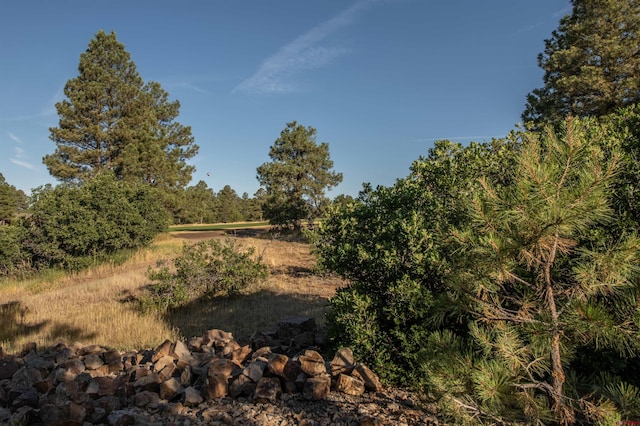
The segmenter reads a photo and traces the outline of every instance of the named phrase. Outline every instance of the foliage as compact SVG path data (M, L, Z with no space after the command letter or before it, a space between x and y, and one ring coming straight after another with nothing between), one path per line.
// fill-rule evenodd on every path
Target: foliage
M11 222L17 213L26 209L27 205L27 198L23 191L15 188L14 186L7 183L1 172L0 174L0 225Z
M23 245L25 238L25 227L17 224L15 225L8 225L0 226L0 276L24 277L30 273L32 269L30 252L26 251Z
M252 283L267 279L267 267L262 263L260 258L255 259L255 248L241 249L235 240L227 239L223 245L219 240L212 239L203 241L190 245L184 244L182 254L173 261L173 269L165 266L155 271L150 270L148 274L153 283L148 286L149 295L141 299L143 310L155 310L164 311L176 308L190 301L200 298L212 298L220 295L235 296Z
M637 266L640 241L635 234L627 235L610 245L593 238L592 229L613 220L607 194L620 157L614 151L605 156L597 142L587 137L584 123L570 119L564 133L557 135L549 130L543 138L533 132L527 135L514 176L514 184L500 190L482 179L483 190L475 196L471 207L469 224L454 231L456 249L452 253L454 268L448 284L473 313L472 338L485 355L474 363L473 377L476 385L473 397L472 410L503 415L513 408L540 422L548 421L550 412L555 421L564 424L575 423L577 414L587 421L601 420L600 416L607 416L608 409L577 389L568 366L577 351L589 344L614 350L623 356L631 356L639 350L638 295Z
M87 50L80 56L79 75L66 83L64 90L66 99L55 105L60 118L59 125L50 129L50 138L56 145L55 153L44 156L43 161L53 176L65 182L80 183L107 170L114 172L117 177L154 186L166 188L181 188L189 182L194 168L185 161L197 154L198 148L194 143L190 128L175 122L180 106L178 101L170 102L166 93L157 82L144 83L123 44L117 41L115 33L99 32L90 42Z
M584 117L599 117L612 113L620 107L636 104L640 101L640 57L638 53L640 46L640 2L636 0L572 0L573 9L571 14L561 19L558 29L552 33L552 38L545 40L545 50L538 58L539 66L544 70L543 87L535 90L528 95L523 120L540 128L545 123L560 124L567 116Z
M429 331L445 326L459 334L466 329L464 306L455 306L452 299L444 292L443 278L450 267L444 257L448 229L466 220L466 202L479 187L476 179L482 175L493 176L493 181L505 184L517 147L518 134L514 133L507 139L484 144L472 143L467 147L447 141L438 141L426 157L413 163L409 177L398 180L394 186L373 189L367 184L354 203L334 203L320 223L314 237L314 250L320 265L353 282L348 288L339 291L331 301L332 313L329 319L330 339L335 345L350 344L358 356L377 370L386 380L406 385L419 375L408 377L419 370L418 354Z
M266 191L266 200L263 208L265 217L274 225L280 227L291 227L299 229L303 220L311 221L320 215L327 201L324 192L339 184L342 180L342 174L331 171L333 164L329 155L329 145L325 142L318 145L316 141L316 129L299 125L295 121L288 124L270 149L269 155L272 161L263 164L257 168L257 177L260 184Z
M34 200L29 218L25 221L26 231L24 246L31 254L35 266L58 266L74 269L81 268L94 261L117 251L145 246L158 234L166 229L168 216L151 189L138 185L131 185L116 179L113 173L104 172L93 178L86 181L83 186L61 185L54 188L43 188L34 190Z

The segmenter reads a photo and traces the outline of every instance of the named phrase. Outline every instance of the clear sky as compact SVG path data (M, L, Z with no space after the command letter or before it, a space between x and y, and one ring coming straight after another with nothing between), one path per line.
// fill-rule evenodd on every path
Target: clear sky
M49 140L49 128L59 123L54 104L62 100L65 81L77 76L78 59L98 30L115 31L120 42L124 44L144 81L156 81L182 104L178 122L190 126L201 152L190 162L197 167L191 185L203 179L215 192L228 184L239 193L253 195L258 188L255 168L269 160L268 150L289 121L317 128L317 142L328 142L335 170L343 173L345 179L331 194L357 195L364 182L387 186L408 175L411 163L428 150L436 139L449 139L466 143L504 136L518 125L528 92L542 85L542 73L535 60L563 15L570 13L570 0L194 0L190 1L164 0L6 0L0 6L0 171L9 183L27 192L44 183L56 183L42 163L42 156L55 152L55 144Z

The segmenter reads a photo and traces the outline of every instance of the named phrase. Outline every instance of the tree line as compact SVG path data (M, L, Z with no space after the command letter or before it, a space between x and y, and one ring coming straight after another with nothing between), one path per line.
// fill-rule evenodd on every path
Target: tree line
M144 82L129 54L114 32L99 31L80 56L77 77L68 80L64 88L65 99L55 104L59 119L58 125L49 129L55 152L44 156L43 161L49 172L60 184L33 188L31 198L0 178L0 275L20 275L49 267L80 268L126 250L145 246L171 223L206 223L269 220L273 226L297 229L321 215L328 202L324 192L342 181L342 174L333 172L327 143L316 144L315 129L291 122L276 140L269 154L272 160L258 167L257 174L262 188L252 197L245 193L240 196L228 184L215 193L203 180L189 187L195 167L188 163L199 151L189 127L178 122L180 103L169 99L169 94L156 82Z

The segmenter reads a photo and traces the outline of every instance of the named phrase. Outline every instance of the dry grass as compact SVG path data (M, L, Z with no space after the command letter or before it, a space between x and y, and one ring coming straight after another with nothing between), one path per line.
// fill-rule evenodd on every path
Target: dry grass
M269 330L279 320L292 315L313 315L321 325L327 308L327 300L343 282L335 278L320 277L312 273L313 259L306 244L282 241L256 236L239 238L241 244L256 247L256 252L269 267L270 275L266 283L255 286L236 298L224 298L211 301L196 301L183 308L164 316L140 314L129 300L142 292L145 285L149 283L146 273L149 266L154 266L160 261L169 259L178 253L184 241L211 238L225 238L221 232L194 232L177 234L179 238L169 237L158 240L149 250L139 252L123 265L105 265L80 274L51 276L31 281L11 282L0 285L0 346L10 353L20 351L25 343L34 341L40 346L48 346L59 340L69 343L98 344L106 347L122 349L137 349L155 347L164 340L201 335L206 329L217 328L233 332L236 337L249 335L258 330Z

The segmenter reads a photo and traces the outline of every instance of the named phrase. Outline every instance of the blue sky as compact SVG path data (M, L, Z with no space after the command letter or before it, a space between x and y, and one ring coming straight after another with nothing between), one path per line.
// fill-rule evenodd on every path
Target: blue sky
M102 2L86 0L9 0L0 5L0 171L8 183L26 191L46 183L56 183L42 163L42 157L55 151L55 144L49 140L49 128L59 123L54 104L64 98L63 89L66 81L76 76L79 57L98 30L115 31L120 42L124 44L144 81L158 81L182 105L178 121L191 127L201 153L190 162L197 167L191 185L203 179L215 192L228 184L238 192L253 195L258 188L255 168L269 160L268 150L289 121L317 128L317 142L328 142L335 170L343 173L345 179L331 194L357 194L364 182L385 186L408 174L411 163L428 150L436 139L449 139L466 143L504 136L519 123L527 93L543 84L536 58L563 15L570 13L570 0L313 0L196 0L183 2L160 0L115 0Z

